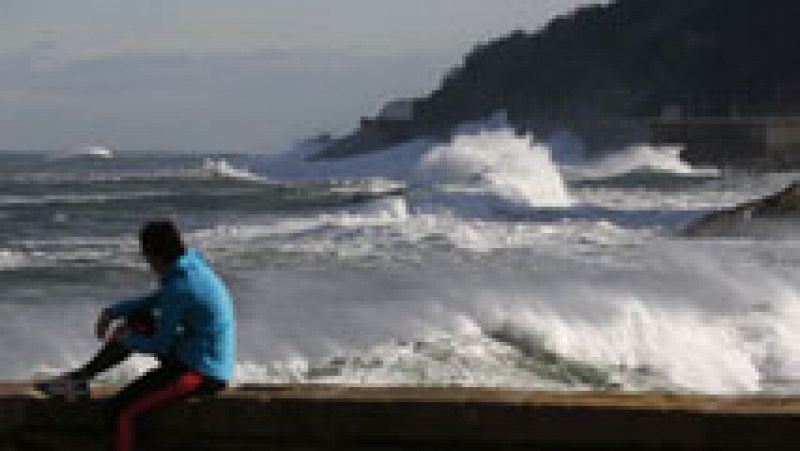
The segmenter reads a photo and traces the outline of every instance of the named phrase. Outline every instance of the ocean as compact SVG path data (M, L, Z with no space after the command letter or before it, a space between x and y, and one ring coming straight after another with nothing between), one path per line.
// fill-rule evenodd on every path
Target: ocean
M0 177L0 378L26 379L67 369L87 359L99 345L91 332L98 310L112 302L146 293L155 284L138 253L136 235L144 220L163 218L177 220L191 245L200 249L229 284L237 300L239 360L236 383L314 382L377 385L481 386L557 390L663 391L724 394L800 392L800 236L769 232L696 239L683 238L680 231L692 221L718 209L769 194L798 179L798 173L727 171L692 167L678 159L677 149L633 146L603 158L583 159L563 139L542 143L495 126L460 130L451 142L414 141L382 152L336 161L308 161L316 146L310 143L278 154L117 152L113 155L3 152ZM128 380L154 363L141 356L99 380L99 384Z

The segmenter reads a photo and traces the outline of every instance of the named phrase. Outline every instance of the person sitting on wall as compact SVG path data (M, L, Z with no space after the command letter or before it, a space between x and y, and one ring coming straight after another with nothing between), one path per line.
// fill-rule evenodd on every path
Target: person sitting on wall
M137 417L158 407L175 402L190 395L214 393L226 387L233 377L235 361L235 318L232 298L228 289L197 250L185 246L175 225L168 221L154 221L144 225L139 235L142 254L153 272L160 278L160 287L152 293L143 297L118 303L102 310L96 324L96 335L102 340L108 336L106 343L90 361L80 368L35 386L45 394L73 399L89 397L88 380L126 360L134 352L152 355L158 359L160 365L126 386L110 400L114 431L114 450L132 451L134 439L133 424ZM111 325L118 321L119 325L108 335Z

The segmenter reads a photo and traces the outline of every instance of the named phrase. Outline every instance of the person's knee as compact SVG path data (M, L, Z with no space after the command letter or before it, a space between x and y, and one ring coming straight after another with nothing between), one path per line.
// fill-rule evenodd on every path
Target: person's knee
M155 330L155 318L152 311L146 311L144 312L137 312L131 315L126 318L125 325L138 334L146 336L152 336Z

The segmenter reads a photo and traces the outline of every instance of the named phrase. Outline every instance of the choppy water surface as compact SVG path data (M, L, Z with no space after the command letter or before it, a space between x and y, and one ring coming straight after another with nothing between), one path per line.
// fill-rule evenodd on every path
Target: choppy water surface
M800 242L792 236L744 237L691 240L678 237L681 227L705 213L769 193L797 178L797 174L736 174L689 167L678 159L674 150L633 147L601 161L566 159L550 147L501 131L466 131L449 144L418 142L352 160L305 162L303 148L281 156L121 154L109 159L41 154L4 154L0 172L0 330L0 378L20 378L68 367L86 358L98 346L91 334L95 314L106 303L143 292L153 283L138 255L135 234L142 221L163 216L178 220L191 244L201 248L230 284L236 295L240 325L238 382L312 381L375 384L451 384L563 389L662 390L715 393L796 392L800 370ZM108 378L127 377L149 365L144 358Z

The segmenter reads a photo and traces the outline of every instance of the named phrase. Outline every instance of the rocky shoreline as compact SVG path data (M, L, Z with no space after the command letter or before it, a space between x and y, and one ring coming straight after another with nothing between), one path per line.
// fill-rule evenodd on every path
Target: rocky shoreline
M684 236L695 237L749 235L757 229L767 234L779 233L775 226L779 225L781 221L789 221L781 227L785 231L792 231L797 229L797 220L800 220L800 182L796 182L772 195L710 214L690 224L684 231Z

